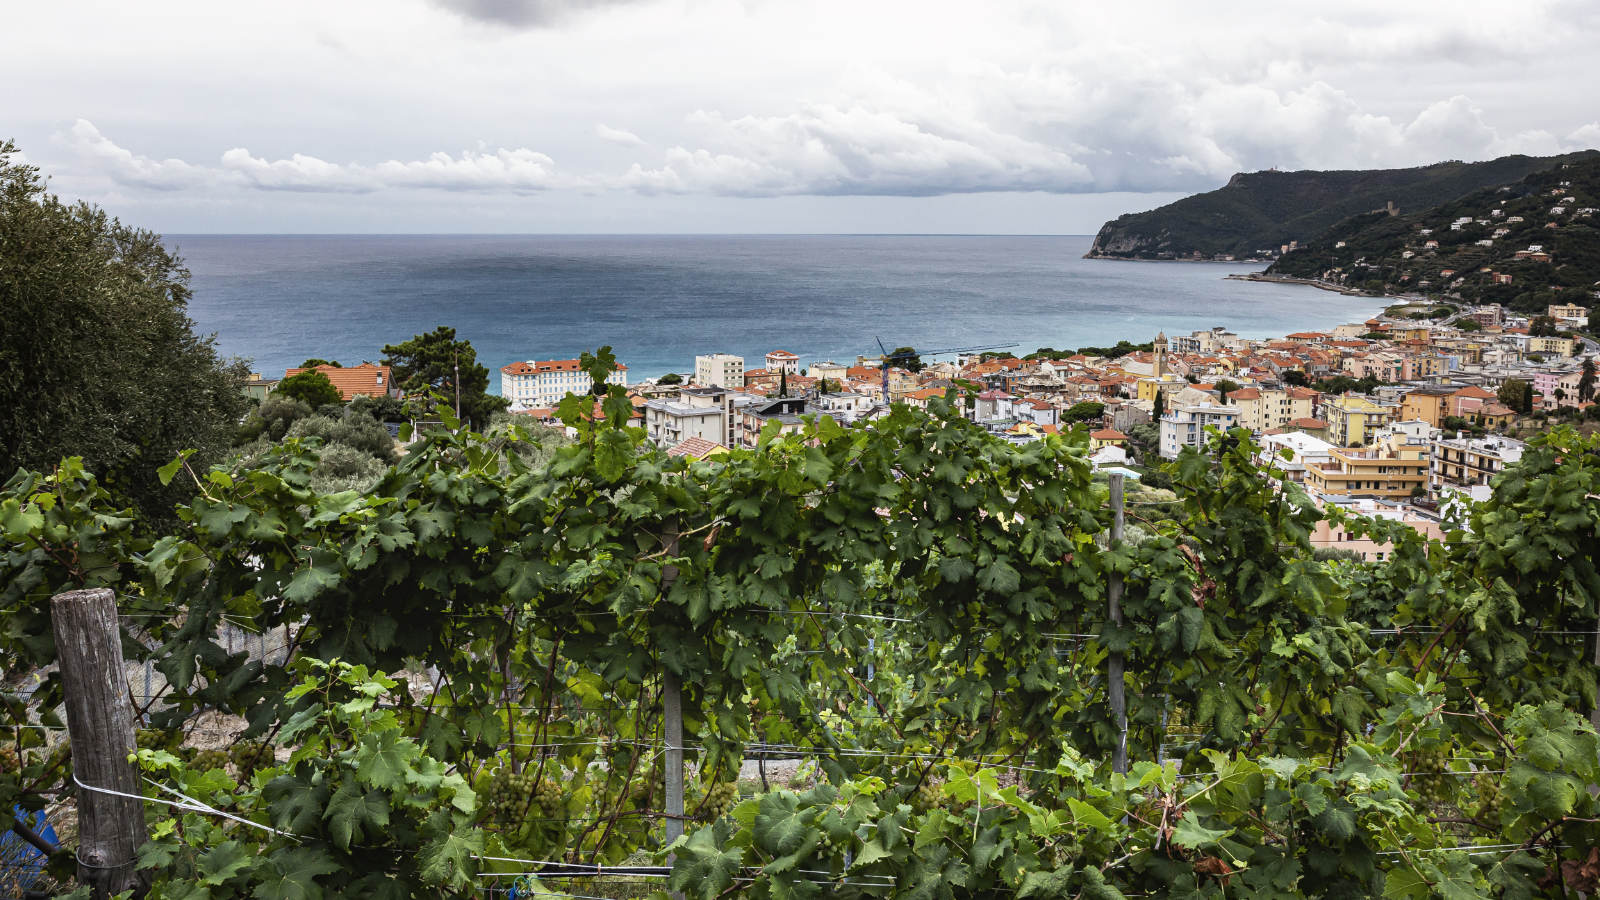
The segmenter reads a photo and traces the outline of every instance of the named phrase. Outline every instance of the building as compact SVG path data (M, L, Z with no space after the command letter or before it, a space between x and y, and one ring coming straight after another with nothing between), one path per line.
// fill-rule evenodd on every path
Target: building
M823 361L810 364L807 371L809 376L838 383L844 380L850 367L843 364L830 361Z
M1444 540L1443 528L1437 520L1421 515L1399 504L1369 499L1330 497L1323 500L1319 505L1336 507L1344 511L1362 516L1385 519L1409 525L1427 540ZM1351 530L1347 526L1334 523L1324 516L1319 518L1310 536L1310 542L1315 549L1341 550L1353 553L1365 561L1384 561L1393 551L1393 545L1387 542L1378 542Z
M1090 433L1090 447L1091 453L1106 447L1115 447L1124 448L1127 440L1127 435L1122 432L1112 428L1101 428Z
M1547 316L1557 320L1587 320L1589 313L1588 308L1574 304L1550 304L1547 310Z
M1303 485L1306 480L1306 471L1309 466L1329 461L1333 445L1318 437L1298 431L1288 431L1263 436L1259 442L1256 459L1257 464L1285 473L1289 481ZM1288 451L1288 459L1284 458L1283 451Z
M1322 417L1328 424L1330 441L1341 447L1356 447L1369 444L1375 431L1393 421L1397 409L1396 405L1383 403L1361 395L1347 394L1323 402Z
M1523 442L1497 436L1483 438L1447 437L1441 434L1432 439L1430 450L1429 489L1436 496L1453 491L1465 492L1477 499L1487 499L1489 481L1508 466L1520 460L1526 446Z
M594 383L577 358L560 360L534 360L513 363L501 368L501 395L509 399L514 408L554 407L568 394L589 394ZM627 387L627 366L618 363L613 373L605 379L608 383Z
M1457 389L1449 386L1427 386L1411 390L1402 396L1398 415L1401 420L1424 422L1434 428L1439 428L1447 416L1453 415L1453 399Z
M1136 398L1153 404L1163 395L1168 395L1188 385L1186 380L1171 373L1168 369L1168 342L1163 332L1158 334L1153 343L1151 373L1149 377L1141 378L1136 382Z
M1307 489L1322 495L1361 496L1404 501L1417 489L1427 487L1429 462L1427 458L1406 458L1414 454L1395 454L1388 449L1379 447L1365 448L1334 447L1328 451L1328 459L1306 466L1305 483Z
M738 407L735 412L738 419L737 437L739 445L748 448L755 448L759 443L763 430L769 426L775 426L778 434L791 434L800 432L804 427L803 415L807 413L807 400L803 398L780 398L762 400Z
M1564 357L1575 355L1579 343L1571 338L1551 336L1529 336L1527 340L1527 347L1526 352L1531 354L1552 355Z
M279 384L279 380L265 378L259 373L251 373L250 378L244 383L243 390L244 395L258 403L264 401L268 395Z
M732 389L742 388L745 384L745 365L743 357L722 353L695 356L695 366L694 383L699 386Z
M1237 407L1202 404L1177 407L1160 420L1160 455L1166 459L1175 459L1184 447L1204 447L1207 427L1214 427L1224 431L1238 425L1239 412Z
M799 356L783 350L773 350L765 355L765 368L772 372L784 372L792 376L799 374Z
M820 393L808 403L808 411L823 415L828 415L841 424L850 424L869 417L875 409L880 409L876 398L865 394L845 392Z
M324 374L340 393L343 401L347 402L361 395L372 397L390 396L399 397L401 392L392 380L391 367L364 363L358 366L342 367L327 365L319 365L313 368ZM286 379L310 370L303 368L291 368L286 371Z
M724 455L729 451L720 444L698 437L690 437L667 450L667 456L682 456L700 460L704 460L720 455Z
M715 394L697 393L681 394L678 400L655 399L647 401L643 407L646 436L659 446L672 448L691 438L699 438L725 447L729 438L727 410L721 400L722 390L711 389Z

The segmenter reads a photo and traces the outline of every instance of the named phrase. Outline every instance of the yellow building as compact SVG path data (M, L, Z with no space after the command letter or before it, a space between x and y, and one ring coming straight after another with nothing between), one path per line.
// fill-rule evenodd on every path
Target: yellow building
M1440 428L1445 417L1452 415L1451 408L1452 399L1455 393L1455 388L1426 387L1410 391L1401 397L1401 405L1398 415L1400 421L1423 421L1435 428Z
M1092 453L1108 446L1124 447L1127 440L1127 435L1115 429L1109 428L1104 428L1090 432L1090 449Z
M1549 355L1572 356L1576 349L1577 342L1570 338L1547 336L1535 336L1528 339L1528 352Z
M1153 355L1152 374L1148 377L1139 379L1136 385L1136 398L1154 404L1159 396L1166 395L1170 398L1171 394L1187 386L1188 382L1184 379L1167 372L1168 342L1163 332L1158 334L1152 345Z
M1365 496L1386 499L1403 499L1409 497L1414 489L1426 485L1429 462L1425 451L1417 458L1403 458L1414 454L1394 455L1382 448L1359 449L1335 448L1329 451L1329 461L1307 465L1305 476L1307 488L1323 495Z
M1396 410L1394 406L1382 404L1360 395L1348 394L1325 401L1323 407L1323 417L1328 423L1330 442L1343 447L1358 447L1370 443L1376 430L1394 421Z

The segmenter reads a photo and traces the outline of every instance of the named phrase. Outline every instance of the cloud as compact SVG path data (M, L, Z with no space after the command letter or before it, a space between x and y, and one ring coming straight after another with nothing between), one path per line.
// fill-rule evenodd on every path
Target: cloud
M973 122L921 122L859 107L820 105L783 116L746 116L729 120L718 113L698 112L690 117L720 149L674 147L667 151L663 165L653 169L636 164L616 183L647 193L703 192L744 196L774 196L799 194L927 196L967 192L1080 190L1090 182L1090 171L1063 151Z
M466 19L490 24L522 28L546 27L586 12L631 4L640 0L431 0L434 4Z
M611 127L603 123L598 123L595 128L595 132L598 137L610 142L626 146L642 146L647 143L637 135L630 131Z
M157 160L134 154L120 147L100 133L92 123L84 119L79 119L64 132L56 135L56 141L93 167L103 172L119 183L160 191L175 191L208 185L215 180L215 173L178 159Z
M531 193L557 187L581 185L582 180L561 175L550 156L527 148L464 151L458 155L436 152L424 159L405 161L393 159L373 165L332 163L300 152L287 158L271 160L253 155L247 148L237 147L223 152L216 166L196 165L178 159L154 160L126 150L101 134L93 124L81 119L57 138L93 169L122 185L170 191L189 188L229 186L271 191L322 193L368 193L383 190L424 189L457 192Z

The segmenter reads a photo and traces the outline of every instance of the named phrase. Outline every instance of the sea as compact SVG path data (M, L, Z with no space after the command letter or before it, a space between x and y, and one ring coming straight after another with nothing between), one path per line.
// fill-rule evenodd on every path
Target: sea
M171 235L165 239L192 271L190 311L200 333L213 334L221 354L251 359L252 370L271 378L313 356L352 365L381 359L384 346L445 325L470 342L499 390L499 367L518 360L572 358L607 344L628 367L630 380L692 371L695 355L722 352L742 355L753 369L770 350L786 350L809 362L828 360L850 364L885 347L913 346L925 351L1008 344L1016 353L1105 345L1222 326L1245 337L1262 338L1363 320L1381 308L1381 301L1292 285L1226 280L1225 276L1261 268L1247 263L1084 260L1090 236L760 235L720 236L382 235Z

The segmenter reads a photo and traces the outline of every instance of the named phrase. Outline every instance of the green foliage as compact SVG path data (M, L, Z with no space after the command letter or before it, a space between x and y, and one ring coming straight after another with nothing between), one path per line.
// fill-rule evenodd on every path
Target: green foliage
M1515 412L1525 415L1532 413L1533 401L1533 388L1530 382L1520 379L1508 379L1499 386L1497 393L1498 399L1504 404Z
M888 353L889 364L903 368L910 372L920 372L925 366L914 347L906 346L901 346Z
M403 733L402 720L392 707L400 682L360 666L306 659L296 666L301 680L285 693L295 712L276 737L294 749L284 763L259 757L251 779L239 784L220 769L201 771L185 767L177 757L163 750L139 750L138 760L146 770L175 781L184 795L256 823L254 829L192 811L152 823L152 839L139 850L140 868L150 871L152 898L207 897L321 897L325 896L478 897L474 879L486 837L474 824L479 800L465 780Z
M1464 332L1478 332L1482 331L1482 326L1477 320L1469 318L1463 318L1455 321L1452 326L1458 330Z
M677 373L673 373L669 372L658 379L658 383L665 385L676 385L683 383L683 376Z
M294 437L245 466L190 473L178 459L161 476L196 480L200 491L168 535L141 539L82 467L14 477L0 494L0 652L30 673L52 661L46 599L67 586L112 585L170 687L139 757L157 783L282 834L194 810L158 823L143 856L160 896L465 896L479 877L526 870L508 858L618 863L641 851L663 855L659 712L664 672L682 682L686 752L696 774L668 888L702 896L990 897L995 896L1535 896L1600 840L1596 735L1584 717L1597 703L1590 645L1600 592L1600 440L1560 428L1537 440L1447 542L1429 542L1405 524L1320 510L1237 430L1161 469L1173 494L1134 493L1126 539L1111 542L1105 487L1091 476L1081 434L1008 446L936 399L927 413L901 406L873 428L845 428L827 418L708 463L665 456L629 424L626 392L609 385L561 404L576 440L522 453L541 436L507 420L483 436L458 427L449 408L370 489L328 493L313 486L322 446ZM274 754L184 763L169 750L171 736L205 709L239 713ZM814 759L819 773L793 790L769 790L729 808L739 762L766 744ZM216 640L221 617L290 634L290 665L231 655ZM35 744L20 775L0 769L0 799L36 805L71 783ZM1123 654L1131 772L1110 772L1109 752L1123 740L1107 708L1107 656ZM1329 528L1393 548L1383 563L1320 559L1311 537L1324 518ZM1122 625L1106 617L1111 577L1122 580ZM581 362L602 376L615 362L606 347ZM45 680L40 710L60 702L57 682ZM6 726L31 713L8 701Z
M320 358L310 358L301 363L299 368L308 369L312 369L318 366L328 366L336 368L342 368L342 364L336 360L328 360Z
M287 437L318 437L328 444L338 444L360 451L384 463L394 463L398 457L393 439L386 428L370 417L359 413L350 413L336 419L320 415L298 419L288 430Z
M383 348L383 364L391 366L394 379L408 395L435 393L453 405L457 402L456 392L459 387L459 417L477 427L485 426L493 414L509 406L508 399L488 394L489 370L477 362L476 353L469 340L456 340L454 328L440 326L435 330Z
M381 423L401 423L407 421L404 401L388 395L373 397L364 394L355 396L347 407L350 413L359 413Z
M1072 423L1100 421L1104 412L1104 404L1097 401L1080 401L1068 409L1062 417L1067 421Z
M186 313L190 274L155 234L126 226L86 203L72 206L47 192L36 168L17 161L14 144L0 140L0 380L0 473L52 467L65 456L82 456L86 466L153 525L170 524L172 505L188 497L187 484L163 485L154 476L155 469L185 447L195 449L201 466L221 459L250 403L241 393L248 371L242 362L220 360L210 339L197 336Z
M273 393L304 404L313 410L325 405L342 403L342 395L324 372L313 369L286 378L279 382Z

